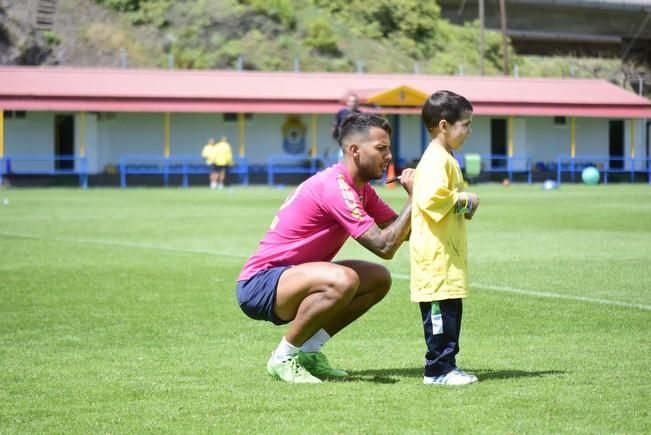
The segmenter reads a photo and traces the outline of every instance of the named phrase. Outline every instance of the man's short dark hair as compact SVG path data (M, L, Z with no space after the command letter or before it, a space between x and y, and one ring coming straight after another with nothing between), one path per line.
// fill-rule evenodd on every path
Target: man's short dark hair
M441 90L432 94L427 100L423 106L421 114L423 122L428 131L436 128L441 120L445 120L452 125L462 118L465 112L473 112L473 105L464 97L451 91L445 90Z
M392 130L390 124L385 118L373 113L368 113L351 113L343 122L340 127L340 131L338 139L339 144L342 145L345 139L350 136L357 134L362 134L368 137L371 128L375 127L383 129L390 137Z

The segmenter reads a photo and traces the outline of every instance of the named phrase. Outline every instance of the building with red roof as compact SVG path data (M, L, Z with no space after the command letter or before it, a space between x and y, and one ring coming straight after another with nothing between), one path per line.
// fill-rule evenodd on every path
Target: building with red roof
M333 153L336 147L331 135L333 116L350 93L358 94L362 111L378 112L387 116L394 127L394 158L402 164L418 159L428 140L419 119L420 107L428 95L441 88L463 94L474 106L473 134L464 147L464 152L530 157L534 161L551 161L561 154L585 154L633 158L648 158L648 121L651 116L651 101L603 80L451 76L391 74L108 69L0 67L0 109L4 114L0 123L0 157L16 154L72 154L86 156L90 173L102 172L107 165L115 165L123 154L197 155L209 137L227 136L238 152L253 164L264 164L271 155L287 153L288 131L304 145L290 147L293 153L317 156Z

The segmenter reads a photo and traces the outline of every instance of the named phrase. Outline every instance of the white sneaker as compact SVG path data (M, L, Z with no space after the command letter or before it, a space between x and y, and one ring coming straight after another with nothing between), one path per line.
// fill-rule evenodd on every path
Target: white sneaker
M465 385L477 382L478 380L477 376L464 372L462 369L456 368L444 375L436 376L432 377L424 376L423 380L423 384L429 385L433 384L444 385Z

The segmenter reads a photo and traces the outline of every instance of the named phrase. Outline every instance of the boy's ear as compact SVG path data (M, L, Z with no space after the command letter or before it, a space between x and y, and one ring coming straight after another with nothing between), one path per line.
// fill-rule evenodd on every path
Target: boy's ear
M448 123L445 119L441 119L438 124L438 128L441 132L446 133L448 128Z

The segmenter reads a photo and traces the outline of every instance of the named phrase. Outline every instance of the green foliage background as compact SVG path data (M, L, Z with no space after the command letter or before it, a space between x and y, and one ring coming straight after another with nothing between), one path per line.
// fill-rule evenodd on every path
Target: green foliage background
M125 16L135 26L154 28L162 42L159 49L147 63L156 66L168 66L169 53L173 54L176 68L221 69L234 68L241 61L241 67L248 70L292 70L298 60L302 71L354 71L361 67L365 72L384 73L410 73L416 71L432 74L479 74L479 26L477 22L462 26L454 25L441 18L440 9L436 2L377 0L373 2L334 0L187 0L183 1L159 0L94 0ZM510 72L517 66L519 74L525 76L558 76L597 77L620 82L621 63L615 59L581 59L562 57L551 60L517 56L509 45ZM485 34L485 74L490 75L502 74L502 41L499 33L488 30Z

